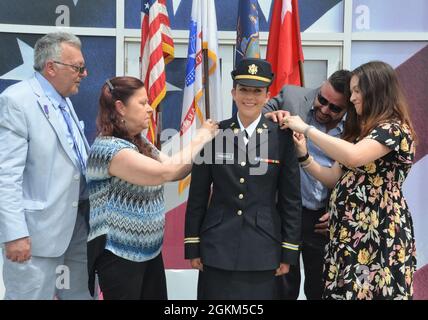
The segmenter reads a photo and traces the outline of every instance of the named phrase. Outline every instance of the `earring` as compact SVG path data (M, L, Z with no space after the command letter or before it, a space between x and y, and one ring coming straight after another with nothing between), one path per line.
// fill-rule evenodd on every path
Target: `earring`
M125 124L125 120L123 118L119 121L123 124Z

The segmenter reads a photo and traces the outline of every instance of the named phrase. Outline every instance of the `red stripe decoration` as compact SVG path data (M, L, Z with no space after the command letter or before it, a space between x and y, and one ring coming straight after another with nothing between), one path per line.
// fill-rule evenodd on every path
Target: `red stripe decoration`
M151 142L155 143L157 129L156 116L156 110L166 93L166 84L165 65L174 58L174 46L171 34L170 24L167 11L166 0L141 0L142 17L141 22L141 39L140 62L140 77L144 82L147 90L149 102L154 110L147 136Z

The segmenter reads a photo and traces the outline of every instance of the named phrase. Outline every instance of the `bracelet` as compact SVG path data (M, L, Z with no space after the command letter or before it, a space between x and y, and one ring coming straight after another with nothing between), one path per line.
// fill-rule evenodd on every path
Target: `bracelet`
M310 166L313 162L314 158L312 156L308 156L310 157L305 161L300 164L301 168L304 169Z
M299 163L301 163L305 161L309 158L309 153L307 152L304 156L300 157L297 158Z
M308 134L310 129L316 128L312 125L309 125L304 131L303 133L306 138Z
M304 161L299 163L300 166L304 166L313 160L313 157L311 156L309 156L308 159L307 159Z

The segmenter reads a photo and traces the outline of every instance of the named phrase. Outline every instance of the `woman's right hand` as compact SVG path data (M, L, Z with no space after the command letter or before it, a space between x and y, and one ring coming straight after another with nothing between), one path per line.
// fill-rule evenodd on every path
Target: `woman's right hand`
M193 269L197 269L198 270L203 271L203 265L201 261L201 258L195 258L190 260L191 266Z
M293 132L293 138L296 149L297 155L298 157L302 157L306 155L308 151L307 150L306 140L304 134L296 132Z
M199 140L200 139L205 143L210 141L217 135L219 131L219 127L217 122L210 119L207 119L197 131L196 136L195 138Z

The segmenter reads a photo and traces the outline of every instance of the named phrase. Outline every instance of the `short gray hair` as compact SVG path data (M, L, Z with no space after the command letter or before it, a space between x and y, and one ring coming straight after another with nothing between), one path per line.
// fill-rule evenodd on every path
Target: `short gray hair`
M50 60L60 60L62 51L61 44L66 43L79 49L81 49L81 43L80 39L76 36L72 34L64 32L56 32L54 33L50 33L44 36L37 41L34 48L34 69L39 72L43 71L47 61Z

